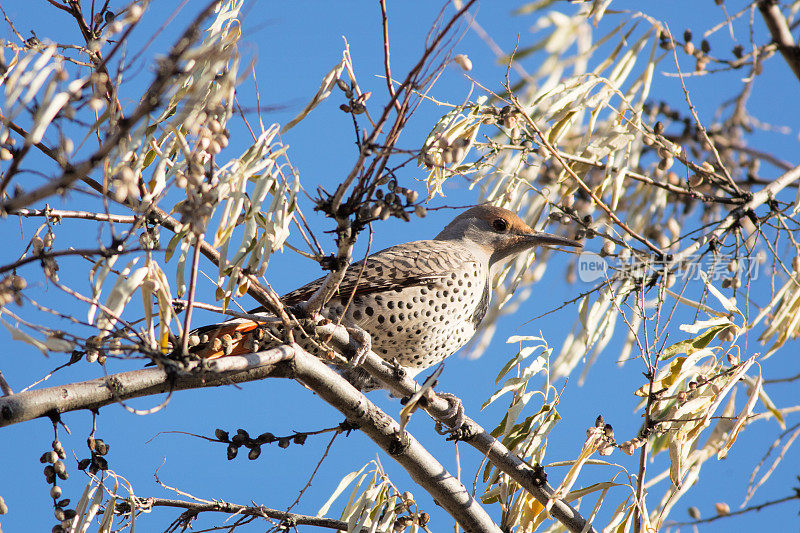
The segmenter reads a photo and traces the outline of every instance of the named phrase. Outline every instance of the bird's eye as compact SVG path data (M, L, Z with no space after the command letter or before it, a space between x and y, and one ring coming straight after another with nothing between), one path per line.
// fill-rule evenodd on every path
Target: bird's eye
M492 226L495 231L501 232L505 232L508 230L509 226L508 222L502 218L498 218L492 222Z

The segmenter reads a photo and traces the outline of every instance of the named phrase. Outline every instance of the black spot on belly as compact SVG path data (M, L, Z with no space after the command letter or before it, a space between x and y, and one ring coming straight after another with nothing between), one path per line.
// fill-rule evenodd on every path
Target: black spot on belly
M472 322L476 328L484 318L488 310L490 298L490 279L485 282L482 295L471 317Z

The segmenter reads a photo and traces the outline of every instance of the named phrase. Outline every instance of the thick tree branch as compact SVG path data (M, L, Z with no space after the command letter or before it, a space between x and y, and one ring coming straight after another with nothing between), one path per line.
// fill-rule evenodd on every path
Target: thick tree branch
M49 415L78 410L95 410L115 402L173 391L225 385L258 380L276 374L276 364L291 357L294 352L290 346L281 346L263 352L214 360L207 363L208 372L184 373L168 372L161 368L151 368L115 374L92 380L14 394L0 398L0 427L6 426Z
M400 425L366 398L363 394L322 362L296 345L284 345L267 351L241 356L232 356L206 362L207 372L196 371L190 374L174 374L170 377L163 369L157 368L121 373L90 381L17 394L0 398L0 427L43 416L81 409L96 409L117 401L176 390L214 386L235 382L250 381L270 376L294 378L306 385L343 414L402 466L418 484L428 491L445 510L467 531L501 532L465 487L453 476L421 445L409 434L400 430Z
M788 65L799 81L800 79L800 48L795 41L785 18L781 12L779 4L776 0L759 0L758 7L763 17L774 42L778 45L778 48Z
M553 488L545 482L540 482L540 476L533 467L520 459L487 431L472 419L465 417L462 428L469 437L464 441L476 449L500 470L509 476L545 506L555 494ZM385 361L373 353L369 353L363 365L366 369L395 395L403 397L411 396L419 389L419 385L408 377L397 379L395 370ZM572 532L595 532L594 528L582 517L578 511L562 500L556 500L549 513ZM434 419L447 424L448 417L452 417L452 406L445 400L438 397L429 401L425 409Z
M417 484L422 487L468 532L486 531L501 532L489 516L461 482L453 476L409 433L401 430L399 423L382 411L349 383L314 356L297 349L293 363L296 378L315 392L347 417L349 421L358 424L360 429L403 467Z

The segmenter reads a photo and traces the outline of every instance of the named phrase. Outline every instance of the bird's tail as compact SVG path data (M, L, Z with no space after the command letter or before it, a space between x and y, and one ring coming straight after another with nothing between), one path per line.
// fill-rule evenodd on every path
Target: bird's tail
M258 322L245 319L239 319L201 327L191 332L189 340L189 352L207 359L213 359L225 356L246 354L258 351L260 342L265 337L265 332Z

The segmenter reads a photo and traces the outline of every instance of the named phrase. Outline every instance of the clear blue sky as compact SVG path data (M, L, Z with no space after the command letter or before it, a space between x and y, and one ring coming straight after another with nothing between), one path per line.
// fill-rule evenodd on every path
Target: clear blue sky
M225 460L225 447L166 430L212 435L215 427L282 434L337 425L344 417L294 382L276 379L230 387L176 393L167 408L151 416L135 416L114 405L100 411L97 434L111 444L110 467L132 482L137 496L178 497L155 484L153 472L165 483L199 497L282 509L294 500L322 454L328 437L309 438L305 446L265 446L259 460ZM291 120L316 90L323 75L339 61L346 36L362 89L371 90L376 104L384 101L382 45L378 2L247 2L245 6L242 53L255 61L261 105L278 108L264 115L265 122ZM564 283L565 259L555 258L534 295L514 316L503 317L495 341L482 358L472 361L456 355L448 363L439 387L462 397L469 414L487 427L494 427L499 410L477 411L493 389L489 380L512 353L503 340L511 334L543 334L557 352L578 311L572 306L529 324L527 320L572 298L588 287ZM615 363L619 343L612 343L591 371L585 387L578 387L576 377L565 384L559 411L564 419L550 436L547 462L574 458L596 416L602 413L614 426L619 441L634 437L641 421L631 392L640 385L642 367L636 360L620 370ZM48 491L38 459L52 441L51 423L43 419L3 429L0 435L0 491L11 511L0 520L4 532L46 531L54 524ZM350 117L338 110L341 95L337 93L283 139L291 147L290 156L307 190L336 183L353 165L355 154ZM672 518L688 519L685 509L692 504L709 517L715 501L727 501L734 510L743 499L745 482L767 446L763 433L778 435L773 422L761 422L744 433L725 462L710 461L702 472L702 486L679 503ZM437 517L430 527L440 532L452 523L419 488L362 434L356 433L338 439L314 483L295 511L313 515L342 476L378 456L401 490L413 490L421 507ZM791 135L761 134L759 147L796 161L798 118L798 83L781 59L773 59L759 83L771 85L750 108L763 121L791 127ZM439 2L389 2L393 71L399 78L418 60L428 28L441 7ZM2 6L25 38L33 28L39 38L74 43L80 38L72 20L43 1L11 0ZM23 388L65 360L63 354L44 359L38 351L11 341L6 329L1 329L0 344L5 347L0 368L15 391ZM531 17L510 15L517 2L482 2L477 20L505 51L530 39ZM688 24L700 31L723 18L712 2L679 1L647 4L650 15L666 18L677 36ZM434 236L457 211L440 210L413 224L391 221L377 226L373 248ZM84 442L92 417L82 412L63 417L74 435L61 435L69 456L70 481L63 483L66 496L76 501L86 481L71 459L73 449L79 459L89 456ZM273 258L267 275L277 292L284 293L319 275L316 265L288 251ZM496 88L504 73L484 43L470 31L454 49L472 58L475 79ZM797 522L797 505L785 505L732 521L718 521L704 531L766 529ZM456 471L452 446L432 431L432 423L420 414L412 422L410 429L451 471ZM754 499L758 502L787 495L800 468L800 457L790 452L780 469ZM134 55L172 11L174 2L154 2L126 51ZM713 79L691 79L690 90L703 119L712 119L703 104L724 101L720 94L737 89ZM423 107L402 136L398 146L416 150L438 117L435 107ZM433 92L434 97L461 103L470 85L456 68L449 67ZM157 37L145 55L162 54L202 4L194 1ZM84 317L87 310L42 284L32 287L30 295L62 311ZM95 242L95 227L88 222L64 221L56 243ZM47 384L52 385L101 376L98 366L79 365L55 375ZM680 107L681 95L677 81L657 75L652 95ZM63 260L61 277L88 291L87 263ZM474 195L454 181L445 200L437 199L433 205L464 205L474 202ZM170 510L141 517L141 531L163 530L178 513ZM468 487L480 458L472 448L460 447ZM240 153L248 137L236 119L232 121L231 155ZM404 185L424 192L423 173L410 166L403 171ZM3 234L1 239L14 244L0 250L0 263L14 260L20 234ZM237 97L244 108L255 107L253 84L247 79ZM584 485L610 477L607 470L589 466L580 482ZM378 391L370 397L394 416L400 403ZM635 473L638 458L615 453L610 459ZM301 204L315 228L330 229L312 210L306 198ZM796 384L773 390L775 401L796 397ZM139 70L131 87L144 87L152 78L152 68ZM781 376L798 373L798 361L780 362ZM200 298L214 302L210 283L200 283ZM75 195L73 203L53 201L53 207L74 208L85 200ZM149 398L131 402L137 408L151 407L162 399ZM219 523L222 516L204 516L195 527ZM37 221L22 221L22 232L29 238ZM114 362L109 371L129 370L137 365ZM138 92L120 95L124 104L134 105ZM555 468L549 472L555 485L566 470ZM194 324L217 318L197 311ZM649 493L654 505L664 488L660 485ZM778 357L786 358L797 346L789 346ZM622 491L608 501L614 505L624 497ZM618 7L636 8L637 2L622 2ZM760 19L755 19L759 34L764 35ZM326 252L334 249L332 242L324 242ZM5 25L3 37L14 39ZM174 274L175 260L167 268Z

